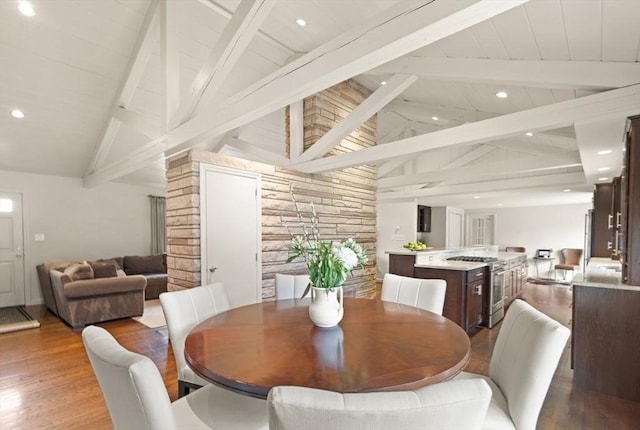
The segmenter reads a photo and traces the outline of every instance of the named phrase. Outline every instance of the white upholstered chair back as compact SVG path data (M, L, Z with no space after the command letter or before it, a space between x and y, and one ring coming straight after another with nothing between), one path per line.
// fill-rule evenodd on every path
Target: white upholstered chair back
M298 430L302 429L327 430L350 430L354 429L383 430L395 429L414 430L469 430L480 429L487 411L491 397L491 390L486 382L480 379L470 379L462 381L452 381L431 385L410 391L359 393L345 394L322 390L291 386L275 387L268 393L269 430Z
M188 367L184 355L184 350L186 338L191 329L206 319L219 313L230 309L227 292L221 282L214 283L179 291L162 293L159 298L167 324L171 344L175 357L179 383L179 396L185 395L187 391L184 383L201 386L207 382L199 377Z
M87 326L82 333L82 338L93 369L104 395L113 424L115 429L176 429L176 424L172 410L171 403L161 376L153 361L147 357L129 351L124 348L104 329L94 326Z
M525 302L521 300L515 300L510 306L503 322L491 357L489 375L503 393L507 401L509 413L513 422L518 430L535 429L539 414L558 363L570 334L570 330Z
M296 275L282 274L278 273L275 276L275 292L276 300L291 299L300 299L310 281L308 274Z
M420 279L407 277L386 273L383 279L381 295L381 300L399 303L416 307L441 315L442 315L447 285L445 280L439 279Z

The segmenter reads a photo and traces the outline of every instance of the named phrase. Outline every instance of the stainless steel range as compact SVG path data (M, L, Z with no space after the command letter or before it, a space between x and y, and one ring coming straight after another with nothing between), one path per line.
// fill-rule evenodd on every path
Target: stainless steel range
M505 279L505 275L507 271L507 266L506 261L497 259L496 257L474 256L457 256L448 258L447 260L454 261L480 262L487 263L490 272L489 277L489 293L484 305L484 313L483 317L485 325L490 328L496 325L504 316Z

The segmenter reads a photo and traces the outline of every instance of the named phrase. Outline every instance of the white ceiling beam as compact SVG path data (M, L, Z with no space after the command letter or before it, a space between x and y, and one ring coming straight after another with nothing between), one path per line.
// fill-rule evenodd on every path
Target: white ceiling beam
M373 163L391 158L419 153L427 150L462 144L484 143L517 135L526 131L538 131L567 126L576 121L615 116L629 116L640 111L640 84L632 86L608 91L593 95L552 104L455 127L449 128L378 146L370 147L356 151L310 161L296 165L297 169L307 173L316 173Z
M230 99L227 103L211 106L173 130L133 152L127 157L84 177L85 186L94 186L102 182L115 179L135 170L158 154L207 132L221 134L248 123L285 106L408 53L525 3L527 0L502 1L482 0L456 12L457 2L433 2L426 0L401 2L323 45L271 74ZM443 17L433 23L435 14Z
M377 144L383 144L387 142L395 140L402 135L405 129L404 123L394 128L387 133L377 141Z
M416 74L423 78L438 80L464 82L499 83L503 85L509 85L541 88L574 89L597 89L618 88L640 83L640 62L610 62L592 61L516 60L469 58L455 58L406 56L385 64L369 72L373 74L406 73Z
M297 161L299 156L303 153L304 149L304 100L299 100L289 105L289 158L294 161Z
M159 22L157 13L158 7L158 0L151 0L142 25L132 51L132 55L127 66L124 79L122 80L116 96L112 104L112 111L120 107L124 108L128 107L145 70L153 51L153 43L156 39ZM103 166L119 129L121 123L112 117L110 117L97 147L87 169L86 174L88 174Z
M356 108L305 151L298 159L299 162L309 161L323 156L352 132L374 115L383 107L414 83L418 78L414 75L410 75L396 74L387 81L386 85L381 86L361 103Z
M585 183L585 175L581 172L575 172L573 173L567 173L508 179L480 182L461 184L414 190L404 191L382 192L377 193L377 200L387 200L409 198L428 197L472 194L490 191L500 191L557 186L577 185Z
M473 122L490 118L499 115L499 113L492 113L446 106L432 105L416 102L404 100L394 100L382 112L394 112L410 119L421 119L430 118L433 116L437 116L444 120L448 120L462 122Z
M279 49L289 57L297 54L297 53L285 45L262 31L258 31L257 36L264 40L273 46ZM197 0L202 4L207 7L213 10L222 16L229 19L233 16L233 13L216 3L212 0Z
M224 140L224 145L231 147L242 153L242 157L252 161L257 161L277 166L286 167L290 165L290 160L283 156L272 152L235 137L230 137Z
M465 166L470 163L495 150L495 147L490 146L485 144L477 147L460 157L456 159L444 166L439 170L447 169L451 169L459 167Z
M161 127L153 121L141 114L122 107L118 107L111 112L113 118L130 127L150 138L154 139L161 135Z
M215 95L235 66L262 24L271 11L276 2L275 0L242 0L201 68L196 76L170 125L169 129L173 129L191 117L200 102L206 90L210 96Z
M159 12L160 18L161 60L164 79L165 101L162 111L163 115L163 127L165 131L169 131L172 119L175 115L180 105L180 54L178 25L178 15L179 11L177 2L170 0L161 0Z
M475 165L451 168L440 170L380 179L378 181L378 189L410 185L427 182L454 180L458 181L479 178L490 175L494 175L498 172L502 174L524 173L572 167L581 165L580 155L577 151L565 155L553 158L543 157L532 157L516 159L510 159L477 164Z

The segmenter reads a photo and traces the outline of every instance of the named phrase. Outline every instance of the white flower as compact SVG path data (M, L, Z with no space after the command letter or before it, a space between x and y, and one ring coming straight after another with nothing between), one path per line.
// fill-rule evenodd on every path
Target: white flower
M350 271L358 265L358 257L355 252L351 249L340 244L332 248L332 252L341 263L346 270Z

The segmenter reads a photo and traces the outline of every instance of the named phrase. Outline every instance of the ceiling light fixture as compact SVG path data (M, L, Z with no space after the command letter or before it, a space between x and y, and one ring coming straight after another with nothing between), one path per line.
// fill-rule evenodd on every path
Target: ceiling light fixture
M526 136L531 137L533 136L533 133L532 132L528 132L527 131Z
M602 150L597 152L598 155L606 155L612 153L612 150L608 149L606 150Z
M27 1L20 1L18 4L18 9L24 16L31 17L35 15L35 9L34 11L32 4Z
M11 115L13 118L20 119L24 118L25 115L24 115L23 111L22 111L18 109L15 109L11 111Z
M505 91L500 91L495 94L497 98L506 98L508 97L508 93Z
M301 27L305 27L307 26L307 22L303 19L301 18L299 18L295 20L296 24L300 26Z
M431 120L437 121L440 119L438 118L440 117L434 116L430 118L433 119Z
M476 196L478 195L472 197L475 199L479 199L480 197L481 196Z
M385 81L381 81L381 85L385 85L388 83Z
M561 190L566 193L566 192L570 192L572 190L570 189L563 189L565 190Z
M502 203L498 203L497 206L503 206L503 204Z
M600 181L606 181L610 179L607 177L601 177L597 179Z
M602 167L597 169L599 171L605 171L609 170L609 167Z

